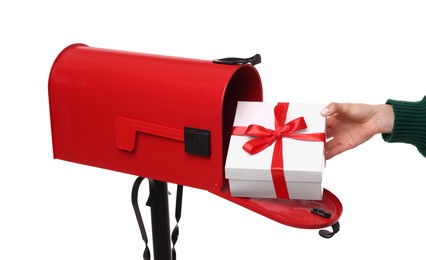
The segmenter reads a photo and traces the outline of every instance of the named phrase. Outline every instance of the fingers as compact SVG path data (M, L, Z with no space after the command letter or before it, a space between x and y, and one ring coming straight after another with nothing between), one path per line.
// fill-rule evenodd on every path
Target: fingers
M321 115L325 117L333 116L333 115L337 114L350 115L352 112L353 114L354 106L353 104L345 103L337 103L333 102L328 105L321 110Z
M326 154L325 152L326 158L327 161L335 156L340 154L348 150L348 147L341 143L336 139L332 139L326 143L325 148Z
M329 106L325 107L320 111L320 112L323 117L325 117L329 116L330 112L329 108L327 107Z
M334 128L336 128L339 123L338 119L336 119L336 117L332 116L334 117L327 117L326 120L326 134L327 138L330 138L334 136Z
M331 103L322 109L320 113L321 113L322 116L326 117L334 115L337 111L338 104L333 102L334 103Z
M345 103L337 103L333 102L328 105L321 110L321 115L326 117L326 137L328 140L325 147L326 154L325 155L326 159L328 160L352 148L348 139L350 137L348 136L343 137L342 134L346 132L345 128L341 123L342 118L345 118L350 115L353 111L351 104Z

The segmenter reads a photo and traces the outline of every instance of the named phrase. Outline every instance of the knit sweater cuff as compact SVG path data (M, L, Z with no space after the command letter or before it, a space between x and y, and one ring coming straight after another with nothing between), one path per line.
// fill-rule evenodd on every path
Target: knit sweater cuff
M394 123L394 127L391 134L382 134L384 141L391 143L396 143L396 142L412 144L412 145L416 146L421 154L426 157L426 95L421 101L415 102L399 101L390 99L385 103L392 105L395 117Z

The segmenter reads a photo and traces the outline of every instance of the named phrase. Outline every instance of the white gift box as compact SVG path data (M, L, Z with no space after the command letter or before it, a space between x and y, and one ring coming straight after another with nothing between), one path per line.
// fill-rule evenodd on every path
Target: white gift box
M235 197L277 198L271 174L271 164L275 142L267 148L256 154L252 155L243 149L243 145L254 137L242 135L232 135L230 141L225 167L225 176L229 181L231 195ZM320 141L312 141L298 140L287 137L282 137L282 146L285 178L289 199L321 200L323 191L322 180L324 165L324 143ZM243 102L238 102L234 123L234 126L241 126L246 127L252 124L256 124L272 130L275 130L275 120L274 109L278 102ZM304 118L307 128L297 132L298 134L319 133L325 133L325 118L320 115L320 111L326 105L307 103L289 103L286 119L285 123L300 117Z

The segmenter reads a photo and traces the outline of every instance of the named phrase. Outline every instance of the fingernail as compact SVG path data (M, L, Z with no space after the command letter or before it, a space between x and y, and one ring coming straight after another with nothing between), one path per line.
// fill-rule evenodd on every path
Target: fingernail
M328 108L326 107L322 109L320 113L321 113L322 116L327 116L329 113L330 112Z

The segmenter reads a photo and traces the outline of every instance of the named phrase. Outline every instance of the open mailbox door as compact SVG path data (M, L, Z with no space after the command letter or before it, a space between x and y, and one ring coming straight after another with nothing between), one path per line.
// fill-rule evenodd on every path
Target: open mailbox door
M242 101L262 101L262 84L258 72L252 64L233 60L208 61L88 47L83 44L73 44L64 49L57 57L51 69L49 80L49 96L53 149L54 158L81 164L88 165L165 182L202 189L242 206L280 223L299 228L315 229L336 225L342 212L342 204L331 192L324 190L322 201L262 199L231 197L229 190L229 186L224 176L224 170L237 102Z

